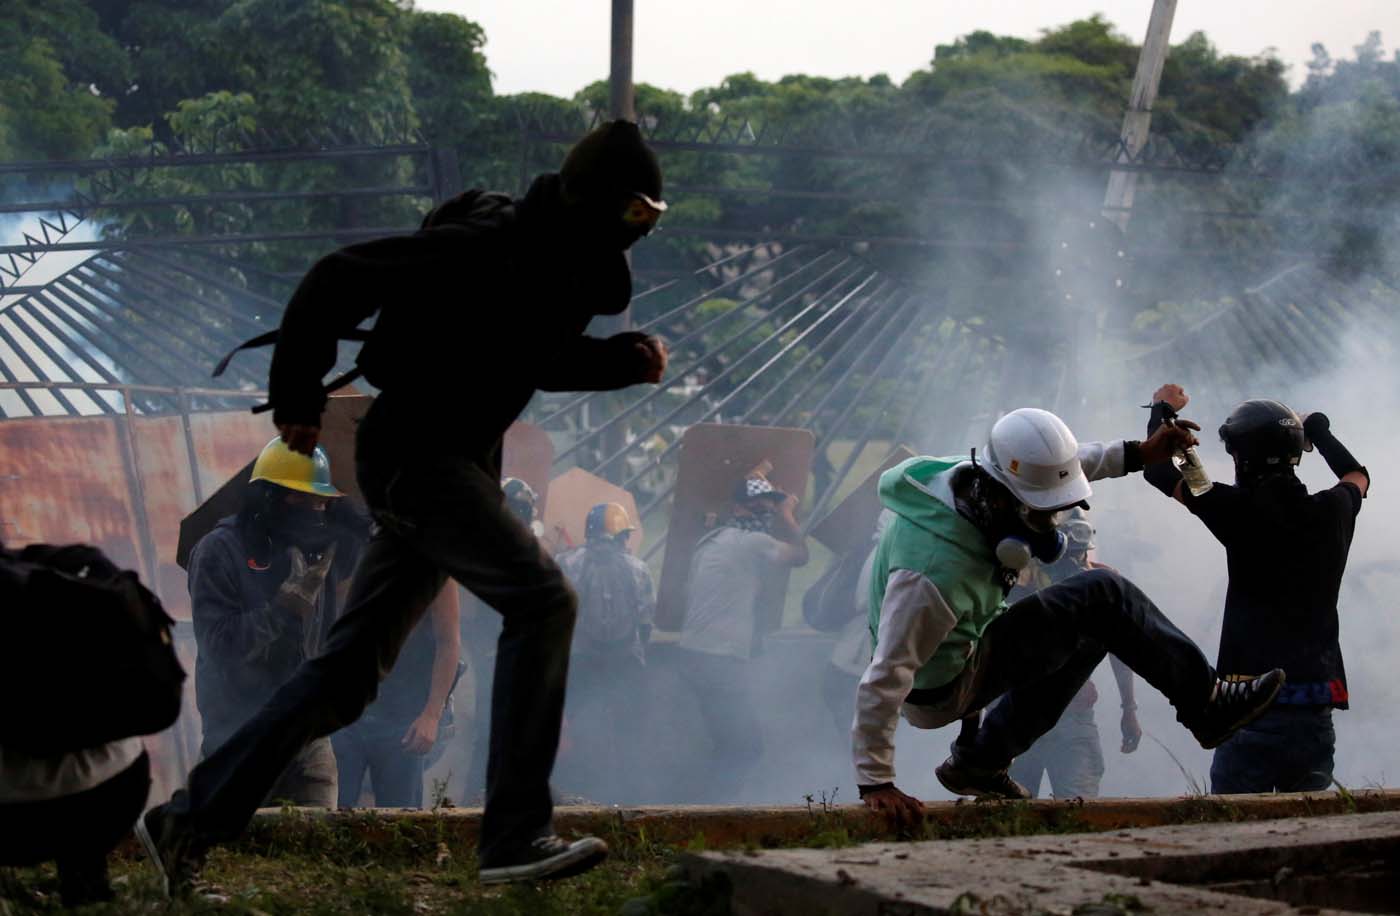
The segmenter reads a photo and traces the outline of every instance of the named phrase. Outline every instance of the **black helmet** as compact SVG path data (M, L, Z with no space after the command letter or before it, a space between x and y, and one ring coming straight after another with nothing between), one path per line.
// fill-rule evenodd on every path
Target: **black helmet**
M572 199L610 206L630 196L637 195L663 209L662 174L656 154L645 144L637 124L624 120L614 120L594 129L570 149L560 169L565 194Z
M1268 399L1251 399L1240 404L1232 411L1219 429L1219 435L1228 453L1234 457L1241 474L1256 476L1274 470L1290 469L1298 464L1304 451L1305 439L1301 421L1295 412L1281 402Z

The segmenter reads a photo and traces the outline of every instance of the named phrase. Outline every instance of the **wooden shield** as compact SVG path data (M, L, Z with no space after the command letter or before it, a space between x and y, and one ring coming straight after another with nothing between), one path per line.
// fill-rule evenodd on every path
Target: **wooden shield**
M658 629L678 631L684 619L689 568L695 545L713 523L727 515L735 486L752 470L766 462L772 465L766 476L779 489L799 496L806 493L815 441L809 430L718 424L698 424L689 428L682 438L674 502L667 534L656 618ZM762 608L764 632L775 630L781 621L782 595L766 597ZM779 577L785 587L786 577Z
M881 509L878 493L879 478L885 471L914 456L915 452L904 446L897 446L875 471L862 481L841 502L809 530L811 535L834 553L842 553L860 543L868 542Z
M563 548L580 545L584 542L586 515L592 507L601 503L617 503L624 506L636 528L628 540L629 549L635 554L643 542L643 534L635 500L631 493L581 468L573 468L553 480L549 486L548 510L543 519L547 538L562 530L563 536L556 538L557 546Z
M550 486L550 473L554 458L554 446L549 436L544 430L532 424L518 421L510 426L505 434L502 461L502 476L519 478L527 483L538 496L537 510L541 519L545 518Z
M334 485L349 498L361 503L363 499L356 480L354 441L356 428L373 400L369 395L333 395L328 401L323 417L320 445L327 453ZM195 544L223 518L235 514L241 509L256 456L235 473L198 507L181 521L175 562L187 570L189 555Z

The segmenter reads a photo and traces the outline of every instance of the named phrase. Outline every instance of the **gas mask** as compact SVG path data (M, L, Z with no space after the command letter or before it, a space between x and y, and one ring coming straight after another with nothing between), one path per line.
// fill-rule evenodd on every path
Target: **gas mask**
M1055 528L1045 532L1026 531L1007 534L998 541L995 551L999 565L1018 572L1028 566L1033 559L1047 565L1055 563L1065 555L1069 542L1063 533Z
M1034 559L1046 564L1053 563L1064 555L1068 541L1058 527L1068 516L1068 510L1045 511L1032 509L1016 500L1006 489L983 471L973 469L970 487L965 497L954 493L959 511L982 531L992 545L999 567L1014 574L1025 568Z
M327 550L334 538L327 516L329 510L278 505L272 511L268 526L269 534L276 543L286 546L295 546L308 555L317 555Z

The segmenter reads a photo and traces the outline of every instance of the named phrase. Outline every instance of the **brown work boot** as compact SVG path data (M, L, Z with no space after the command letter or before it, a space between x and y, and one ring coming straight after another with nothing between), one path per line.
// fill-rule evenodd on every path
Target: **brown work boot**
M1007 769L987 769L974 767L958 761L955 754L935 769L935 774L942 785L955 795L970 796L977 798L1028 799L1032 796L1029 791L1010 776Z

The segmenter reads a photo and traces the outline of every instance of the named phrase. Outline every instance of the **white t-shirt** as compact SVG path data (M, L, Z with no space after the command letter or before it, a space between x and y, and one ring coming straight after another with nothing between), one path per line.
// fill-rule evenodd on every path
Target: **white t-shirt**
M14 750L0 749L0 804L44 801L88 791L118 775L132 765L144 750L140 737L131 737L77 752L50 757L31 757Z
M681 648L714 654L745 658L754 657L757 642L758 606L765 585L780 572L783 543L767 533L724 527L707 534L701 541L692 559L688 587L687 609L678 644Z

